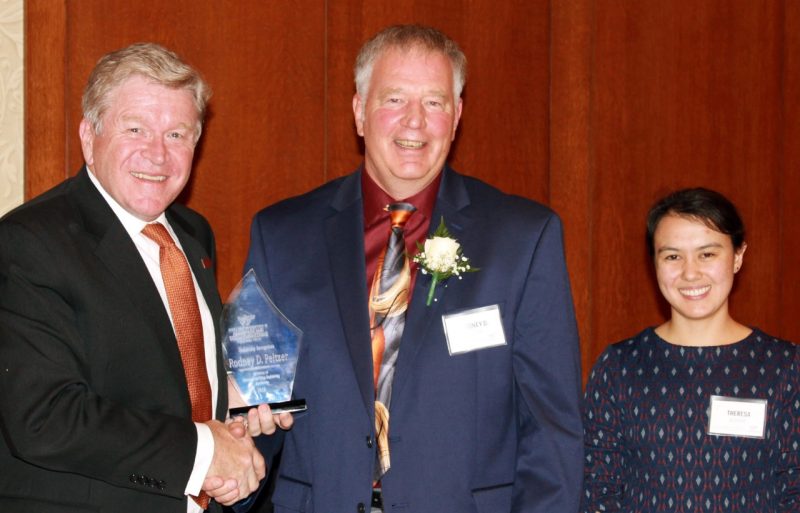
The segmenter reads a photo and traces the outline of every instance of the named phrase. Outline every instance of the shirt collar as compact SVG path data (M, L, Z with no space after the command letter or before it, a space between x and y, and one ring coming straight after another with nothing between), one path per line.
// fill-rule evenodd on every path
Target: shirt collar
M91 181L95 186L121 223L126 231L132 238L140 234L145 225L149 223L138 218L123 208L103 187L92 171L87 166L88 175ZM153 222L159 222L170 229L170 227L166 220L165 213L162 212Z
M432 215L441 180L442 172L438 174L434 180L421 191L411 197L399 199L393 198L382 189L369 175L362 167L361 180L363 206L364 210L364 225L366 229L376 223L386 219L385 207L389 204L401 201L412 204L417 210L412 218L423 219L430 219Z

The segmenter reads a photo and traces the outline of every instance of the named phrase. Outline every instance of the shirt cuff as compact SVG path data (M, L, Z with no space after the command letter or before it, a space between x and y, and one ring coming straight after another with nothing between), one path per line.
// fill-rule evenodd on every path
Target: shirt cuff
M202 486L211 464L214 452L214 440L210 428L206 425L202 423L194 423L197 430L197 438L198 442L193 469L186 487L185 494L196 496L200 493Z

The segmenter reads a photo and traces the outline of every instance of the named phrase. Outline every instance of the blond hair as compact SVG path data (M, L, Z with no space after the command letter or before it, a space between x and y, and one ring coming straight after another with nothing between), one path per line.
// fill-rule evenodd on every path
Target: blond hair
M186 90L192 95L194 104L198 114L198 124L196 137L199 137L211 90L198 71L180 59L177 54L155 43L137 43L107 54L100 59L90 75L82 97L83 116L90 122L95 132L99 133L102 129L101 118L109 107L111 92L128 79L136 75L144 77L157 84L176 89Z
M454 98L459 99L466 81L467 65L467 59L457 43L440 31L434 28L420 25L395 25L382 30L363 45L357 57L354 68L354 78L357 92L364 99L367 94L374 63L387 49L398 48L403 50L420 49L432 52L440 52L450 60L453 71Z

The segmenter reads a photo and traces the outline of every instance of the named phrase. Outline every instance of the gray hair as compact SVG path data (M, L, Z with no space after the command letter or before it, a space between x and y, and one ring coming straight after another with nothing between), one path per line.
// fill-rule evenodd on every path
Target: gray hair
M364 99L367 94L374 63L387 49L398 48L403 50L422 49L431 52L440 52L450 60L453 70L454 99L459 99L466 81L467 65L467 58L456 42L435 28L418 25L395 25L382 30L363 45L357 57L354 68L354 76L357 93Z
M157 84L176 89L182 89L191 93L199 119L196 136L199 138L211 90L198 71L183 61L173 52L157 44L151 43L137 43L105 55L98 62L90 75L82 97L83 115L90 123L97 134L102 129L101 120L109 105L111 92L132 76L138 75L151 80Z

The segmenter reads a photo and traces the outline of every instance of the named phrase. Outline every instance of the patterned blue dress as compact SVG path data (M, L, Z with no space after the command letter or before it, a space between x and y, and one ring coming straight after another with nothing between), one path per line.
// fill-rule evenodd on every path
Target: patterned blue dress
M800 511L800 352L794 344L773 338L756 329L745 339L735 344L709 347L676 346L661 339L651 327L633 338L611 345L598 359L587 385L584 408L585 452L585 481L581 512L673 512L677 513L734 512L750 513ZM767 399L767 420L764 439L707 434L710 395Z

